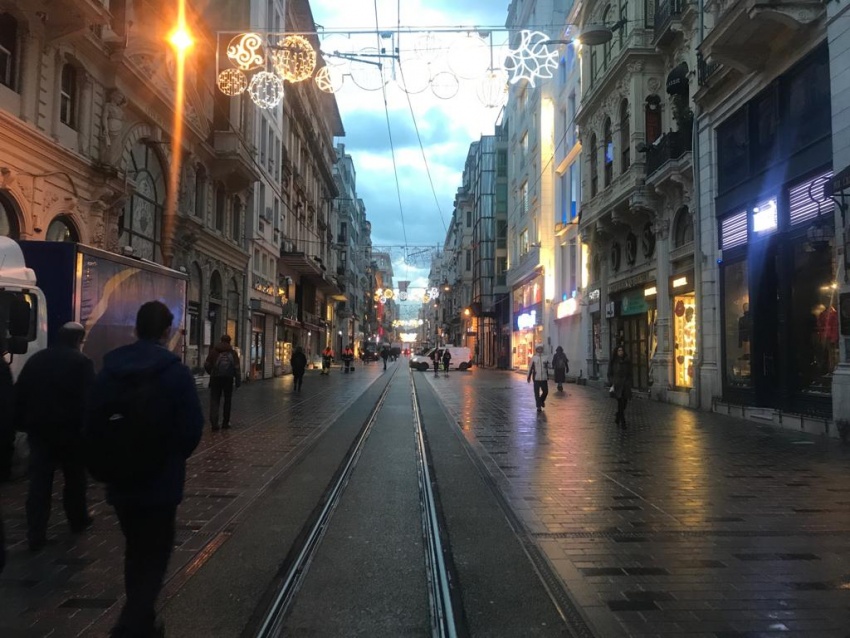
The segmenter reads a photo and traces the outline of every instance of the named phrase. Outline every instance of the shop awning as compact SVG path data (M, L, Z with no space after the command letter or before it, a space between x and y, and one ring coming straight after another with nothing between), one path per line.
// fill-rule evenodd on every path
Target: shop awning
M666 82L666 89L668 94L673 95L687 95L689 82L688 80L689 68L686 62L683 62L678 65L668 74Z

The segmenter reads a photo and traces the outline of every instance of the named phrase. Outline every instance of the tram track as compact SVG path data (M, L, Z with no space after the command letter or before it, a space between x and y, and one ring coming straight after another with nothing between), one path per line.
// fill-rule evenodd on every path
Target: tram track
M394 381L398 384L395 368L340 464L314 511L291 548L279 574L264 601L265 608L260 615L255 613L256 622L242 634L259 638L269 638L285 635L287 618L297 599L315 558L322 550L322 541L333 524L333 516L341 502L375 426L383 410ZM436 638L454 638L467 635L462 625L462 609L457 596L453 593L449 551L442 529L438 501L435 495L427 442L422 425L415 385L412 376L408 373L419 492L424 570L427 585L430 634Z

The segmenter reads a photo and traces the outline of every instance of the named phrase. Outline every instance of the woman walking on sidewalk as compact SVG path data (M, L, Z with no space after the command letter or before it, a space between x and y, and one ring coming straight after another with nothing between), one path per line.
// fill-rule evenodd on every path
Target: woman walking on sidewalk
M611 396L617 399L617 404L616 423L623 428L626 428L625 411L628 401L631 396L632 378L632 367L629 358L627 357L623 346L618 346L612 358L608 368L608 380Z
M553 356L552 365L554 369L555 381L557 385L558 392L563 392L563 385L566 381L566 375L569 371L568 360L561 346L557 346L555 355Z

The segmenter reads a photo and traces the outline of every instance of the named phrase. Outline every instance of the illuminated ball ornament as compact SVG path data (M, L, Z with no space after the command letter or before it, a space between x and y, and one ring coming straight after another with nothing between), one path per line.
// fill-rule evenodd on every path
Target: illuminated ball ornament
M220 91L224 94L231 97L241 94L248 88L248 80L244 73L239 69L226 69L220 72L217 79L217 85Z
M455 75L445 70L434 75L431 81L431 89L433 94L437 97L444 100L451 99L456 96L459 90L459 81Z
M332 94L339 92L343 88L344 80L344 76L338 67L328 66L320 68L317 73L315 79L318 88L324 92Z
M226 53L229 60L237 67L243 71L248 71L255 70L261 67L265 64L265 57L263 39L261 35L254 33L246 33L238 35L231 40L227 48Z
M293 83L303 81L311 77L316 66L317 58L316 52L310 43L305 37L298 35L291 35L284 38L272 55L273 64L276 72L283 79Z
M486 41L476 34L466 34L455 39L449 49L448 56L448 66L457 77L464 79L473 79L481 77L488 67L490 60L490 49Z
M278 76L273 73L265 71L261 71L254 76L249 84L248 91L252 99L259 107L267 109L273 108L279 104L283 98L284 90L283 82Z
M479 100L486 108L499 108L505 105L508 99L508 82L507 73L502 69L496 70L489 70L476 86L476 93Z

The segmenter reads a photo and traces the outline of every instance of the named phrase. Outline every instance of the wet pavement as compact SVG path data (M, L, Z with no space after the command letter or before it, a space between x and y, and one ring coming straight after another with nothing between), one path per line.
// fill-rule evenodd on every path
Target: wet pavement
M645 400L634 400L628 409L629 428L622 432L614 423L615 404L601 389L567 384L565 394L551 393L543 414L536 415L531 388L519 374L476 370L444 377L415 372L427 379L523 525L521 532L537 544L597 636L850 636L850 449L835 442ZM234 430L212 434L208 430L189 467L187 497L179 511L178 539L165 595L173 595L228 538L263 491L383 370L373 363L346 377L335 370L328 379L309 371L301 395L291 392L291 377L246 385L235 394ZM0 637L100 635L118 609L123 589L121 570L123 538L97 487L91 493L91 506L97 519L90 534L73 538L67 530L58 497L61 481L57 479L50 533L57 541L36 556L25 550L23 503L27 487L23 482L2 486L3 509L12 546L9 565L0 578Z

